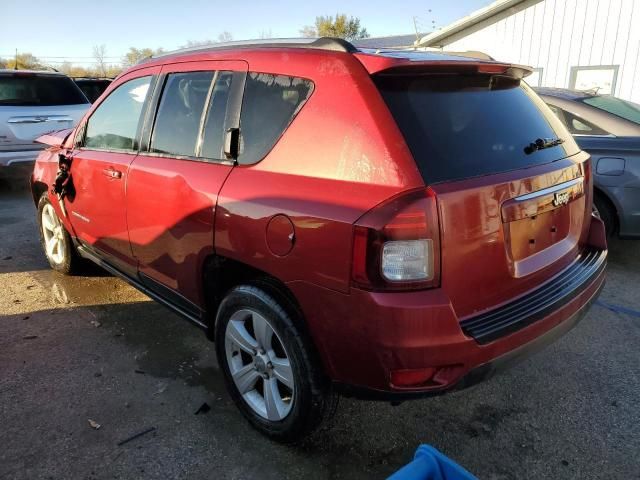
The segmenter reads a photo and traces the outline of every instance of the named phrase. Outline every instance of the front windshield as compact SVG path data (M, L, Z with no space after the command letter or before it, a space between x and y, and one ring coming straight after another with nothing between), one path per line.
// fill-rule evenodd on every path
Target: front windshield
M583 102L592 106L640 125L640 105L608 95L601 95L582 99Z

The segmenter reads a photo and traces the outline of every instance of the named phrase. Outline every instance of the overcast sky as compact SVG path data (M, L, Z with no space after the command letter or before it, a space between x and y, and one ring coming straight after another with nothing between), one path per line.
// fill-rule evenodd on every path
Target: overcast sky
M201 0L0 0L0 57L12 57L15 47L21 52L30 52L52 63L63 60L50 57L65 56L76 63L91 61L93 45L105 44L111 61L118 62L129 46L174 49L191 40L215 39L223 31L229 31L235 40L259 37L261 33L270 33L272 37L296 37L303 25L311 25L317 15L332 15L338 12L359 17L362 24L372 36L413 33L413 19L416 15L420 31L429 31L432 25L443 26L477 9L489 4L491 0L421 0L393 1L363 0L281 1L237 0L231 1Z

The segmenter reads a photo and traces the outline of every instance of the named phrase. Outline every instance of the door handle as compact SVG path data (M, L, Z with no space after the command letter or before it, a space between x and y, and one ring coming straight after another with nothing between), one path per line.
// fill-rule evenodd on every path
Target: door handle
M114 169L113 167L109 167L102 170L103 174L108 177L115 179L121 179L122 175L122 172Z

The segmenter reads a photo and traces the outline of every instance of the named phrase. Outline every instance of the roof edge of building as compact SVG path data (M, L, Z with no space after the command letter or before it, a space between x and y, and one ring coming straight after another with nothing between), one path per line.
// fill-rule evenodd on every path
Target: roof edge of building
M544 0L496 0L488 6L481 8L462 18L442 28L423 37L416 42L416 45L422 47L443 47L481 29L491 25L503 19L538 3Z

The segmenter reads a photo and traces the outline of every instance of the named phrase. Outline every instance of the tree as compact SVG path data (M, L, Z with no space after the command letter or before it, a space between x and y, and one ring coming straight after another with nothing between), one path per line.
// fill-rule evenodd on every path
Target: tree
M367 30L360 25L360 19L352 16L348 18L346 14L336 14L335 18L332 16L318 16L315 20L315 26L305 26L299 32L305 37L322 37L324 36L342 38L347 40L351 40L370 37Z
M229 42L233 40L233 37L231 33L227 31L224 31L218 35L218 41L221 42Z
M203 46L213 45L218 42L208 39L205 40L190 40L185 44L180 46L179 48L191 48Z
M125 55L122 60L124 68L132 66L136 64L140 61L153 55L160 54L164 52L163 48L158 48L154 50L150 48L146 48L138 49L134 47L130 47L128 52Z
M204 40L188 40L186 44L180 46L179 48L189 48L205 46L214 45L217 43L233 41L233 37L231 33L226 30L218 35L217 40L206 39Z
M302 37L309 38L313 38L318 37L318 33L315 27L307 25L308 26L305 26L300 30L299 31Z
M105 62L106 52L106 47L103 43L102 45L93 45L93 55L96 62L96 68L100 76L105 77L107 76L107 66Z
M17 69L36 70L44 68L44 65L34 56L30 53L24 53L17 55ZM10 58L7 62L7 69L16 69L16 57Z

